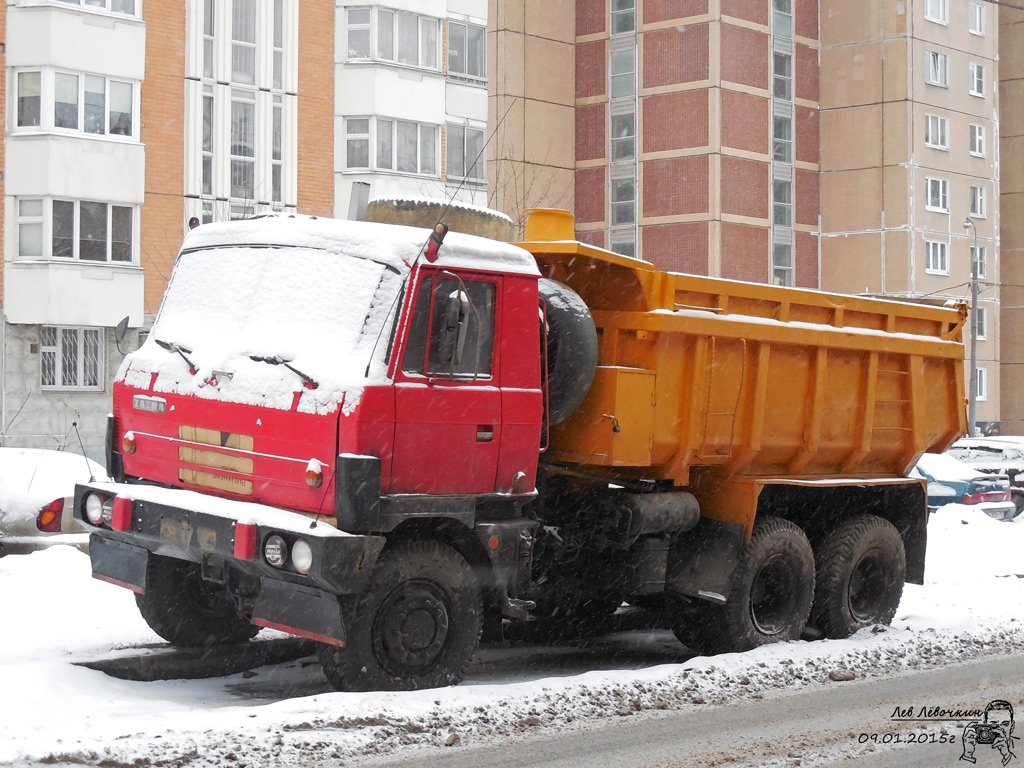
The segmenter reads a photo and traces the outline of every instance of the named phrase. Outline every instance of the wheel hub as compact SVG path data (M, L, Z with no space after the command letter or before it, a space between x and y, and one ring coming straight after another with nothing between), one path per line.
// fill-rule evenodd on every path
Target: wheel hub
M381 664L397 674L406 674L429 667L440 657L448 640L450 627L450 608L441 589L431 582L409 582L394 590L382 604L375 621L374 636L375 651Z

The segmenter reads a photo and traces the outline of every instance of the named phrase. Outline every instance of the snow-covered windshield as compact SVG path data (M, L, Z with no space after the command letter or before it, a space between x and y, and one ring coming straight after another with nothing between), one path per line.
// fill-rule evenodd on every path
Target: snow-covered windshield
M366 371L374 348L381 358L388 339L376 343L402 283L397 268L371 260L303 247L218 247L183 253L179 258L154 327L142 348L127 360L120 373L130 385L148 387L152 371L160 374L154 390L290 409L293 395L304 382L296 369L315 381L318 387L305 390L298 410L324 413L332 410L346 392L346 411L366 381ZM292 366L274 365L252 358L280 358ZM166 348L175 344L185 355ZM197 371L190 374L188 359Z

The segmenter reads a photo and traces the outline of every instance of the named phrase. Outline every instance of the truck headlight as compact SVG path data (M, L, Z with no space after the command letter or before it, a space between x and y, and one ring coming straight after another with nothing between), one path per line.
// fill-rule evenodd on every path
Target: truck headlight
M267 562L274 567L281 568L288 562L288 547L284 539L280 536L275 534L268 537L264 544L264 556Z
M312 566L313 562L313 552L309 543L303 539L299 539L293 544L291 553L292 564L296 571L304 575L308 573Z

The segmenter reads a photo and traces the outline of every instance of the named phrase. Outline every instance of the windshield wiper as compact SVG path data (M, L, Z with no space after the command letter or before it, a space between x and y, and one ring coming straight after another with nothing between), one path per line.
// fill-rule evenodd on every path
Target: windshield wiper
M249 359L258 362L266 363L272 365L282 365L300 377L303 382L305 387L309 389L316 389L320 386L314 379L291 365L290 364L291 360L287 360L278 356L267 356L249 355Z
M177 353L189 366L190 375L195 375L198 370L197 368L187 355L192 354L192 349L185 347L173 342L168 342L157 339L154 341L162 348L169 351Z

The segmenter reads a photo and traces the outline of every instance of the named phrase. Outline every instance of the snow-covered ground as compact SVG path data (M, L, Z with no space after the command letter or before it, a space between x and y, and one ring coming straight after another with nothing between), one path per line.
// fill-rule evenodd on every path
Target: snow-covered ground
M664 631L633 633L610 642L640 650L614 669L563 672L556 676L500 661L454 688L406 693L337 693L326 687L317 665L301 661L210 680L127 682L75 664L140 651L140 647L160 642L138 615L131 592L90 579L88 557L63 545L27 556L8 556L0 565L0 765L169 766L180 768L220 765L275 766L357 763L364 757L445 744L455 748L494 739L512 739L548 728L570 728L646 711L711 706L740 696L753 697L933 666L979 656L1024 651L1024 627L1016 616L1024 602L1024 524L998 523L967 507L955 506L934 515L930 523L926 585L907 587L893 627L864 631L849 640L789 643L742 654L692 658ZM675 662L644 667L636 658L659 658L658 653Z

